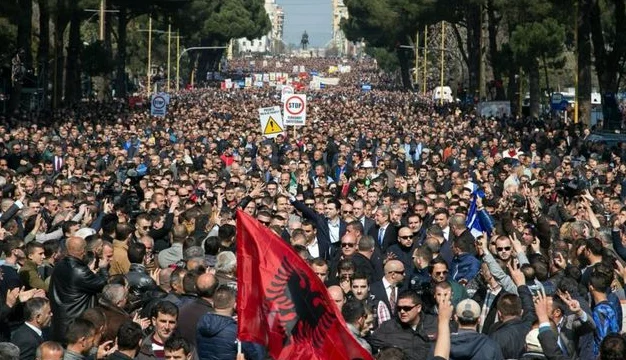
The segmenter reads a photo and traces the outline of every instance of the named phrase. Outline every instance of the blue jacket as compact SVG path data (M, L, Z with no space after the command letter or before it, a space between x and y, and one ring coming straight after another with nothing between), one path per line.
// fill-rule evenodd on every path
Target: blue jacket
M469 253L464 253L454 257L452 260L450 277L455 281L459 281L462 279L469 281L473 279L478 273L480 269L480 261L473 255Z
M233 318L211 313L207 313L198 322L196 336L198 358L205 360L230 360L235 359L237 352L237 324ZM264 352L261 346L255 344L242 342L242 350L246 358L252 360L264 360Z

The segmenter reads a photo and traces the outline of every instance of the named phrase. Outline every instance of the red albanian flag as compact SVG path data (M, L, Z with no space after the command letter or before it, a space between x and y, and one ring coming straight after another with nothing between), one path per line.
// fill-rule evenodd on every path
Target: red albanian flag
M364 359L371 360L372 356L361 346L348 330L338 309L329 296L326 287L300 256L282 239L244 212L237 210L237 289L238 337L240 341L247 341L265 345L269 350L269 354L276 360L349 360Z

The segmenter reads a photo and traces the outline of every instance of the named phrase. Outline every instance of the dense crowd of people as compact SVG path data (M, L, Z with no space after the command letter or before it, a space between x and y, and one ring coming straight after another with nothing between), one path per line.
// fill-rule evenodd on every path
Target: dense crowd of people
M348 328L361 345L379 359L625 359L626 339L622 336L626 246L626 147L588 142L589 128L555 119L480 118L471 108L438 107L415 93L389 89L392 82L368 59L341 62L352 67L337 86L308 92L307 124L270 139L262 137L257 108L280 104L280 91L270 87L227 90L200 89L173 94L165 118L152 118L146 109L129 110L122 102L107 105L87 103L41 116L10 115L0 120L0 240L3 258L0 273L0 358L25 360L82 359L266 359L268 351L261 344L237 343L237 296L236 210L243 210L289 243L325 285ZM281 66L301 64L322 73L338 59L293 59ZM246 68L248 59L233 63L231 68ZM361 83L372 84L372 90L363 91ZM273 59L262 71L272 71Z

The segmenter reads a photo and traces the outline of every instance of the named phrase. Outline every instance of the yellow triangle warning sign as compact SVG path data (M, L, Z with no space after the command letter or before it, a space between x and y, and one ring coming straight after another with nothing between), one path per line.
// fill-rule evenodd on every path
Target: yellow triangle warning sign
M269 135L278 134L284 132L284 131L274 118L270 116L264 129L263 134L264 135Z

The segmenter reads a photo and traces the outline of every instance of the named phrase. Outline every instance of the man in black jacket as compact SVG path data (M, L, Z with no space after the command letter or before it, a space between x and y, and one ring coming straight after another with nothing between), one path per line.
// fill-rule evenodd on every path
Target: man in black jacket
M11 336L11 342L18 346L20 350L20 360L31 360L35 358L37 348L43 341L42 330L50 325L52 314L49 301L45 298L32 298L23 305L25 323L13 332Z
M412 290L407 290L399 294L396 309L398 315L383 323L373 334L370 342L375 350L390 347L397 347L404 350L408 360L423 360L427 359L431 343L435 341L438 326L436 317L422 313L422 301L418 295Z
M497 304L497 310L499 322L494 324L491 328L489 336L501 346L502 352L505 359L515 359L520 358L524 353L525 345L525 338L537 318L534 309L532 295L529 288L527 287L524 275L517 266L513 267L510 264L508 267L511 277L518 288L518 296L514 294L506 294L501 297Z
M133 301L140 301L144 294L149 294L159 288L156 282L148 273L143 263L145 259L146 249L145 245L140 242L134 242L129 244L127 253L130 264L131 263L129 271L126 275L129 286L129 295Z
M51 301L51 305L54 316L52 322L52 339L60 342L64 341L65 328L70 321L78 318L83 311L95 304L96 297L107 283L108 271L108 258L100 259L99 268L95 267L95 261L87 265L83 260L86 254L86 241L79 237L70 237L66 242L68 255L59 262L55 267L51 277L49 292Z

